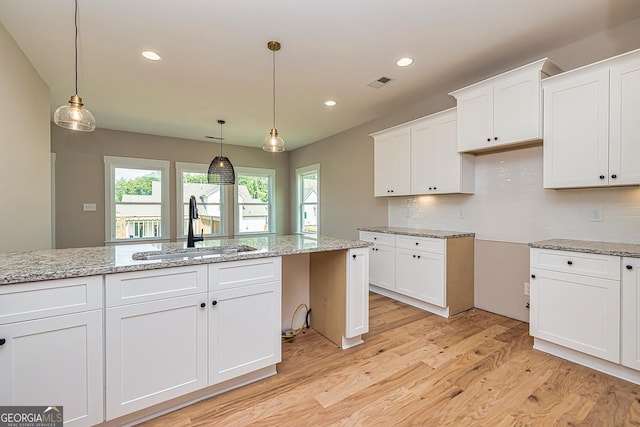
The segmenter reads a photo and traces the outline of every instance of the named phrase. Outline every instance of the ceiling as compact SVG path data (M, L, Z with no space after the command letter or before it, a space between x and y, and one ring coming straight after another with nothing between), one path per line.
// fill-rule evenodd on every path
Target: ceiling
M272 125L272 52L266 48L268 40L280 40L283 49L276 53L276 125L289 151L393 112L401 107L462 86L538 58L555 49L595 33L640 17L640 0L294 0L194 0L172 1L144 0L79 0L79 94L96 117L97 127L206 141L205 135L219 136L218 118L228 121L224 128L225 143L259 147ZM74 0L0 0L0 23L7 29L51 90L52 111L69 100L74 91ZM378 90L366 85L383 75L394 80ZM146 49L159 53L163 60L153 63L140 55ZM412 56L414 64L403 69L395 65L397 58ZM328 108L322 103L332 98L338 105Z

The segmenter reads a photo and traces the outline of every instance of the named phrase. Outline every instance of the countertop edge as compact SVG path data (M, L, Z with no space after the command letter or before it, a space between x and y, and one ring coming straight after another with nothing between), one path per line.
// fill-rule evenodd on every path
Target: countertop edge
M373 232L408 236L432 238L445 239L450 239L468 237L475 237L475 232L460 232L448 230L423 229L399 227L392 227L380 226L378 227L361 227L357 228L358 231Z
M640 258L640 244L608 242L579 240L563 239L551 239L542 241L532 242L528 244L529 248L554 250L614 256Z

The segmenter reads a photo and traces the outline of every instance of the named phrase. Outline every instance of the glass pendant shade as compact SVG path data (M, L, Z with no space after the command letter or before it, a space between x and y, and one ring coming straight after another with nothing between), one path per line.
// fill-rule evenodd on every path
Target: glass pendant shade
M268 136L263 140L263 144L262 149L269 152L281 152L285 151L284 140L280 137L278 135L277 129L272 128Z
M96 125L94 115L88 110L83 108L82 98L78 94L78 0L74 0L74 4L75 48L75 95L71 96L68 105L59 106L54 113L54 123L59 126L71 130L89 132L94 131Z
M73 95L67 105L64 105L57 108L54 114L54 123L59 126L68 129L89 132L94 131L96 125L94 115L88 110L83 108L82 98L76 95Z
M276 128L276 80L275 57L275 52L280 50L281 44L276 41L269 41L267 44L268 49L272 51L273 69L272 77L273 81L272 91L273 99L273 126L270 131L268 136L263 141L262 150L269 152L281 152L285 151L284 140L278 136L278 132Z
M222 126L226 122L223 120L217 120L221 127L219 141L220 139L220 155L215 157L211 162L209 166L207 179L209 184L230 185L235 185L235 172L232 164L228 158L222 155L222 143L223 139L222 134Z

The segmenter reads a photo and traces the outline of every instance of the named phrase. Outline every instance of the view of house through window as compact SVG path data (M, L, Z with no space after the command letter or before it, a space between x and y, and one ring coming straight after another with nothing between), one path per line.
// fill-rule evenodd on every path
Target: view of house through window
M116 239L155 237L161 236L161 171L155 170L143 170L123 168L115 168L115 198L116 208L115 223Z
M236 232L240 234L243 233L275 233L273 203L275 199L274 188L275 171L268 169L242 168L237 168L236 172Z
M168 233L164 204L167 197L166 178L166 162L148 161L140 159L133 159L105 157L108 198L106 207L108 216L107 235L107 241L131 239L150 239L165 238Z
M319 204L319 166L318 164L296 169L297 183L297 197L298 201L297 210L297 215L298 219L297 224L298 232L306 234L318 234Z
M209 184L207 178L207 171L208 165L202 165L176 162L176 167L178 179L177 196L180 201L179 210L182 220L179 224L178 232L184 237L188 234L189 213L188 209L190 196L195 196L197 204L198 214L198 218L194 220L194 234L198 235L202 232L205 235L220 235L224 234L224 217L223 212L224 186L217 184Z

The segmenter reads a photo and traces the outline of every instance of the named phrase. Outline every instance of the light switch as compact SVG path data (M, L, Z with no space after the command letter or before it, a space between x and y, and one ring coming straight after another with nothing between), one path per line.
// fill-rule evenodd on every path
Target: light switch
M94 203L84 203L83 206L83 211L96 211L96 204Z

